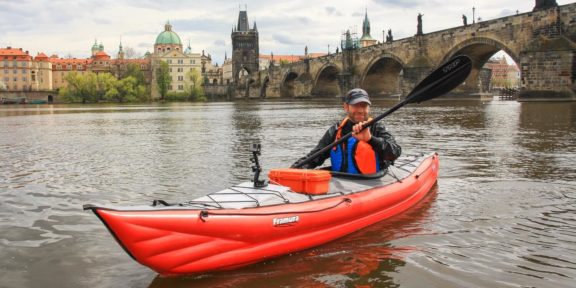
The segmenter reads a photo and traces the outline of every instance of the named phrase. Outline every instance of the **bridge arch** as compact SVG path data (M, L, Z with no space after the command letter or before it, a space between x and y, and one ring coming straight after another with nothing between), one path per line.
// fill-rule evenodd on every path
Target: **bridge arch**
M441 63L437 63L437 66L455 56L464 54L471 58L473 65L470 75L466 80L464 84L464 88L459 88L456 92L460 90L477 91L480 87L480 92L487 92L488 87L487 83L482 83L488 80L482 81L481 72L483 67L493 55L501 50L505 52L518 64L520 63L520 59L517 53L498 40L482 37L476 37L459 43L451 49L444 57Z
M402 93L401 92L401 85L403 70L406 64L401 59L394 55L387 53L386 54L380 55L371 60L362 74L360 82L360 87L368 92L372 96L390 96Z
M455 56L463 54L470 56L475 65L476 63L483 64L487 62L490 57L498 51L502 50L512 57L516 63L521 63L517 53L506 46L506 45L499 41L494 39L482 37L475 37L461 42L452 48L450 50L444 57L440 63L437 63L437 66ZM487 59L485 55L489 55ZM484 60L482 61L476 61L478 60Z
M290 71L283 77L283 79L280 91L281 97L288 98L293 98L295 95L295 79L299 76L296 72Z
M341 72L338 67L332 64L326 64L320 69L315 78L314 83L312 90L312 95L318 97L336 97L341 95L340 86L339 87L338 76Z

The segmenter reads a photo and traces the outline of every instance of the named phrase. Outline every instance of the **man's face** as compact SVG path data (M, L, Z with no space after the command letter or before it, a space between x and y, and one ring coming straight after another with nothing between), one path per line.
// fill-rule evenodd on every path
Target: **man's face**
M344 103L344 109L348 115L348 118L354 122L355 123L357 123L368 120L369 114L370 105L369 104L364 102L359 102L361 103L354 104L352 105Z

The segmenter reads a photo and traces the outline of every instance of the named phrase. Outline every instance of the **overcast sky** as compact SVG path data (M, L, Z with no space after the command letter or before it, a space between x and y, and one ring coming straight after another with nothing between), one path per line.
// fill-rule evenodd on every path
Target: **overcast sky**
M260 39L260 54L303 54L306 45L310 52L326 52L329 44L332 52L339 43L342 32L349 28L356 29L360 38L365 9L367 8L371 26L371 36L382 42L383 30L392 29L395 40L416 34L417 14L423 13L423 29L426 33L462 25L462 14L466 14L470 23L472 19L472 7L476 8L476 18L487 20L530 11L534 8L535 1L531 0L370 0L360 1L338 0L294 0L286 1L254 0L235 1L213 0L209 1L145 0L0 0L0 47L10 46L29 50L32 55L42 51L48 55L57 54L61 57L72 56L78 58L88 57L95 39L103 43L108 54L115 57L121 38L124 47L131 47L141 54L152 50L157 35L164 30L164 24L169 20L173 25L173 30L179 35L185 47L189 40L194 53L204 51L211 54L214 62L222 63L225 51L231 55L231 44L230 35L232 28L237 22L239 7L247 8L250 27L256 20ZM556 0L559 5L569 4L575 1Z

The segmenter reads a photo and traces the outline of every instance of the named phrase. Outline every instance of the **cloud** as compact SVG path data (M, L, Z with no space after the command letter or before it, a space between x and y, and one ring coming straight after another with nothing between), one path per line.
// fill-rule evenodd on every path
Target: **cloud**
M326 11L328 15L341 16L342 16L342 13L338 11L337 10L335 7L331 6L329 7L325 7L325 11Z
M273 35L273 37L272 38L282 44L289 45L301 44L302 43L295 40L290 36L283 34L278 33L278 34Z
M507 17L508 16L515 15L516 13L517 12L510 9L503 9L495 18Z
M375 3L382 6L388 7L413 8L421 5L423 1L415 0L374 0Z

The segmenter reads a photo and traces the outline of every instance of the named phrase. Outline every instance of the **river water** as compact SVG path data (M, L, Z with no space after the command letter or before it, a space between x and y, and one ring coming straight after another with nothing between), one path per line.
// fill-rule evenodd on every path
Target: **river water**
M133 261L120 247L93 213L82 210L82 204L142 204L157 199L185 201L251 178L249 143L262 143L262 161L265 169L286 167L313 147L329 125L342 117L340 105L337 101L246 102L120 106L116 105L55 106L0 106L0 287L576 287L576 103L522 103L503 101L436 101L404 107L384 120L406 154L435 151L439 153L441 166L438 184L426 199L406 213L322 246L232 271L166 279ZM373 112L379 112L395 102L374 102Z

